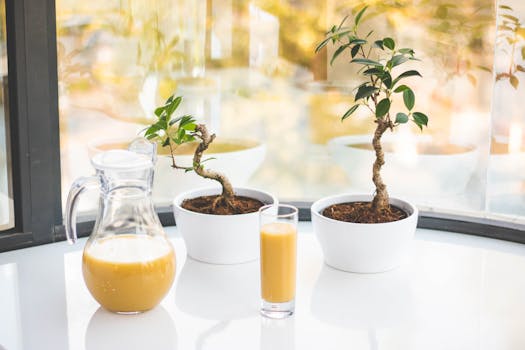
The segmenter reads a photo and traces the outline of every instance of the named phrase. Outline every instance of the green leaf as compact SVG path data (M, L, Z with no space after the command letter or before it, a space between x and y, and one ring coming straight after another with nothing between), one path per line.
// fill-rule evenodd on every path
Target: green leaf
M355 18L354 22L356 26L358 25L362 17L366 10L367 10L368 6L365 6L364 8L359 11Z
M515 89L517 89L519 85L519 80L515 75L511 75L509 79L511 84L514 88Z
M384 70L382 68L378 68L374 67L372 68L367 69L361 74L366 75L380 75L384 73Z
M403 97L404 103L406 107L409 111L414 107L415 101L415 96L412 90L411 89L407 89L403 91Z
M154 133L155 134L151 134L145 137L148 138L146 139L150 140L154 138L158 138L159 136L158 134Z
M355 96L355 101L357 101L360 99L368 97L378 90L378 88L371 86L366 85L358 88L358 90Z
M384 72L380 77L383 83L387 89L391 89L392 87L392 78L389 72Z
M183 139L183 143L185 143L195 141L195 137L189 134L186 134Z
M413 119L416 124L422 131L422 127L428 125L428 117L424 114L420 112L414 112L413 115Z
M343 45L339 46L332 56L331 60L330 61L330 65L332 65L334 61L348 46L349 45Z
M183 129L192 131L195 130L195 126L196 126L194 122L195 122L194 118L190 115L186 115L182 116L179 124L179 128L183 128Z
M358 109L360 105L358 104L356 104L346 111L344 115L343 115L341 119L342 121L349 117L352 114Z
M179 122L183 117L184 116L180 116L178 117L174 119L173 119L169 122L170 126L174 124L175 123Z
M522 59L525 59L525 46L521 48L521 53Z
M407 114L403 113L397 113L396 116L395 123L399 124L403 124L408 122L409 118Z
M170 117L178 107L180 104L182 100L182 98L183 97L179 96L172 101L166 109L167 116Z
M405 85L401 85L397 87L394 91L395 93L399 93L405 91L405 90L409 90L411 89L407 86Z
M384 50L383 41L381 40L376 40L373 45L373 46L382 49L380 50Z
M167 146L170 144L170 137L168 136L164 141L162 144L162 147L166 147Z
M336 39L338 39L350 33L352 33L352 30L350 29L344 28L344 30L340 31L337 32L330 36L330 38L338 40Z
M359 50L361 47L361 45L356 45L352 47L351 52L351 57L354 58L357 54Z
M165 109L165 107L164 106L156 108L154 112L157 117L160 117L164 111Z
M345 21L348 19L349 15L346 15L340 23L338 27L337 26L337 30L340 30L342 27ZM335 26L332 27L335 28Z
M181 142L183 141L184 137L186 134L186 130L182 128L179 128L177 131L177 139Z
M370 60L372 59L362 58L355 58L351 60L350 63L354 63L367 65L374 66L382 67L382 64L376 61Z
M392 68L397 66L409 60L409 58L404 55L396 55L388 62L392 62L391 63Z
M190 124L187 124L181 127L185 130L188 131L195 131L196 127L196 124L192 123L188 123Z
M392 50L394 50L395 46L395 43L393 39L389 37L387 37L383 39L383 45L389 49Z
M331 38L329 37L324 40L316 47L315 52L316 53L318 53L323 47L327 45L327 44L330 40Z
M391 104L390 100L387 98L386 98L382 100L377 104L375 113L377 118L380 118L387 114L389 112Z
M157 124L154 124L148 128L144 135L144 136L148 137L147 136L155 133L160 130L161 130Z
M160 120L155 124L158 126L159 130L167 130L168 126L168 124L166 120L165 116L164 116L160 118Z
M525 72L525 67L521 65L517 65L516 67L517 71L524 72Z
M407 48L403 48L398 50L400 53L405 54L414 55L415 53L413 49Z
M362 45L367 44L367 41L363 39L355 38L349 42L350 45L354 45L357 44Z
M396 78L394 80L393 85L394 85L402 79L407 77L414 76L418 76L422 77L422 76L418 71L414 70L410 70L402 73Z

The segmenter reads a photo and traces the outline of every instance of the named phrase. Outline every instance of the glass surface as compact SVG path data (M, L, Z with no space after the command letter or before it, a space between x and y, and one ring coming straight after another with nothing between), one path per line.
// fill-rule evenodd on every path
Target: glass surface
M296 271L297 257L297 232L298 210L294 206L282 205L267 205L259 209L260 229L260 255L261 277L261 315L271 318L284 318L293 315L295 308Z
M7 100L8 96L8 78L7 61L6 28L6 21L5 2L0 0L0 80L1 84L0 91L0 231L12 228L14 227L14 211L13 204L11 162L9 130L9 113Z
M372 153L367 147L374 127L373 119L363 110L341 123L340 118L353 102L354 89L359 83L356 72L350 69L346 57L330 64L333 45L316 55L314 50L328 28L366 4L370 5L362 29L374 28L378 37L393 36L401 46L413 47L421 60L406 69L418 69L425 78L409 78L417 96L416 107L430 116L429 128L422 133L414 124L385 135L387 154L384 175L391 195L411 199L422 209L467 213L482 217L497 213L513 220L525 220L525 183L523 165L524 117L519 103L524 85L518 82L522 78L524 5L518 0L500 1L511 8L501 11L494 0L467 0L456 6L447 0L423 1L301 1L165 0L89 1L57 0L57 17L62 175L63 188L67 189L75 177L91 174L88 157L110 147L124 148L153 117L153 109L172 93L185 95L180 113L192 113L217 133L217 150L207 167L220 169L232 178L234 185L261 188L274 193L282 200L312 201L326 195L343 192L372 193L371 171ZM175 171L161 161L168 155L159 155L153 197L157 204L169 204L176 193L201 184L195 174ZM507 26L514 16L518 27ZM509 64L513 75L497 75L509 71ZM516 39L504 37L506 32Z

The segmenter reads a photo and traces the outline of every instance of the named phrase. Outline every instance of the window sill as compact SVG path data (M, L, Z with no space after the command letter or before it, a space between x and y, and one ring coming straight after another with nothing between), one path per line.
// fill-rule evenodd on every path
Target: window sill
M383 274L363 275L340 272L324 265L320 248L309 222L300 222L296 315L284 321L270 321L259 316L259 267L258 262L229 266L203 264L187 258L184 244L175 227L166 228L177 252L177 280L159 308L134 317L114 315L101 310L84 286L81 270L81 256L84 238L75 247L63 242L9 252L0 254L0 349L91 349L122 348L189 349L205 347L236 349L284 349L331 348L376 349L381 343L381 349L478 349L481 343L488 349L505 348L520 349L525 347L521 316L525 311L525 279L518 277L525 275L525 246L509 242L445 232L418 229L411 254L405 266Z

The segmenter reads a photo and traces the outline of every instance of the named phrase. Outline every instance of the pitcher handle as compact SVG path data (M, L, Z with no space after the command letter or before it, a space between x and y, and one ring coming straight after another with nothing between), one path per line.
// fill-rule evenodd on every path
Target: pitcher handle
M78 197L87 189L93 188L95 186L99 187L99 180L95 175L90 177L82 177L77 179L72 185L68 194L66 206L65 219L65 226L67 239L70 244L76 243L77 239L76 220L76 213L77 209Z

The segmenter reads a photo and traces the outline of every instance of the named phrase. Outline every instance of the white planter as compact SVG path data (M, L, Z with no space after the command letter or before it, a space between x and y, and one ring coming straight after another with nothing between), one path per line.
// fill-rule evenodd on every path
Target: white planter
M231 264L242 263L259 259L259 212L235 215L219 215L203 214L187 210L181 207L183 200L203 196L220 194L221 188L205 188L190 191L180 194L173 200L173 207L176 224L185 242L188 255L194 259L208 263L221 264ZM278 203L277 199L272 195L262 191L243 188L235 188L236 195L244 196L257 199L266 204Z
M205 164L216 171L227 175L234 186L243 186L261 165L264 160L266 152L266 146L262 144L249 139L223 139L221 140L226 141L253 144L255 145L249 148L237 151L218 153L205 153L203 158L216 158L212 160ZM179 194L194 188L214 186L215 182L210 180L204 179L193 172L185 173L184 171L176 170L171 167L172 163L171 157L167 155L159 155L156 161L153 190L152 194L155 204L168 204ZM101 151L101 146L109 144L117 144L128 143L132 140L127 139L114 139L96 140L89 143L88 148L90 158ZM193 155L177 155L175 158L178 165L183 166L192 166Z
M339 221L325 217L320 213L330 205L348 202L371 201L373 196L367 195L354 195L344 194L320 199L311 206L312 221L313 227L322 248L327 265L345 271L363 273L373 273L386 271L399 266L407 255L417 225L418 211L416 207L409 203L395 198L390 198L390 203L404 210L410 215L406 218L395 222L372 224L351 223Z
M478 150L474 148L468 151L452 154L418 154L414 152L415 145L395 153L385 152L385 165L382 170L382 176L389 189L389 193L400 196L407 196L427 199L426 196L435 196L454 195L464 193L469 182L476 170L478 159ZM368 192L374 190L370 172L376 155L370 150L347 146L354 144L371 143L372 135L356 135L339 137L332 139L328 142L328 148L333 158L345 171L350 179L352 188ZM432 142L431 137L424 135L419 135L412 140L415 143ZM395 135L384 135L384 141L395 141Z

